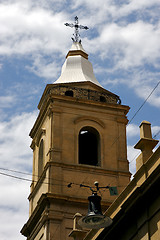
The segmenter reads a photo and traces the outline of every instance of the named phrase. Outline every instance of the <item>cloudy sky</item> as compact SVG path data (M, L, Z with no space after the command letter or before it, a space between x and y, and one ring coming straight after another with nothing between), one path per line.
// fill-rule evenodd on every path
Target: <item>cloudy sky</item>
M31 179L32 163L32 152L29 147L32 140L27 136L38 114L37 106L46 84L55 82L59 75L66 55L72 43L71 38L73 33L73 29L66 27L64 22L73 22L76 14L79 18L80 24L89 26L89 30L80 32L84 49L89 55L89 59L92 63L96 77L103 87L119 95L123 104L131 107L128 118L132 122L127 126L128 142L128 158L130 162L130 170L134 175L135 169L135 158L138 153L133 147L139 138L139 125L142 120L150 121L152 125L153 136L160 140L160 66L160 23L159 19L160 5L160 0L69 0L0 0L0 186L1 190L0 199L0 240L18 240L25 239L19 232L28 217L28 199L30 182L23 180L12 178L6 175L13 175L19 178Z

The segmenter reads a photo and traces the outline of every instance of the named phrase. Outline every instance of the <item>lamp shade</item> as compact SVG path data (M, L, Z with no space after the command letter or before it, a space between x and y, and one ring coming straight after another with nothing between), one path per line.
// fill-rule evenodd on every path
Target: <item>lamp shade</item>
M88 209L88 214L84 217L79 220L79 225L83 227L83 228L96 229L103 228L108 226L111 225L112 221L111 218L103 215L101 209L101 197L96 194L98 193L93 193L92 195L88 197L89 202Z

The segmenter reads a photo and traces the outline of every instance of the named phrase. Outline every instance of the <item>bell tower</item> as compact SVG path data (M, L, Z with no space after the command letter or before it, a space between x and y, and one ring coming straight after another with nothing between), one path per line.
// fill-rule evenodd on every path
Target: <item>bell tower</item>
M32 140L31 147L33 151L33 179L29 196L30 208L29 219L20 232L30 240L51 240L56 239L61 240L70 239L68 236L72 229L73 216L78 212L85 215L87 210L89 191L80 188L80 184L92 185L95 181L104 186L110 185L118 187L119 194L129 182L130 176L127 158L126 137L126 125L128 121L126 116L130 107L122 105L119 97L103 88L94 76L92 65L88 60L88 55L83 48L81 42L73 41L72 46L67 55L59 79L52 84L48 84L45 89L38 106L39 114L33 127L30 133ZM106 210L114 200L116 196L111 196L107 190L102 193L102 210Z

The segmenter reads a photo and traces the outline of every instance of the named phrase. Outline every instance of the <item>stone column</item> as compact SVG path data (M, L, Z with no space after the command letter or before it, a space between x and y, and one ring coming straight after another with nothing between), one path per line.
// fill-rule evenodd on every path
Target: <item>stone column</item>
M139 127L140 127L140 140L138 142L134 147L135 149L139 149L141 150L141 154L139 156L136 160L136 171L138 171L141 166L146 162L153 153L153 151L152 151L157 144L158 142L159 141L152 138L151 127L151 123L147 121L142 121L142 122Z

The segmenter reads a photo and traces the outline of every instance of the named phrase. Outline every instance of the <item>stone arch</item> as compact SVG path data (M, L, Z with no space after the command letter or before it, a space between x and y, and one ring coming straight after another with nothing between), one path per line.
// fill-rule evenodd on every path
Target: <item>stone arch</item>
M82 116L84 117L79 117L75 119L74 123L77 124L82 123L82 124L86 122L90 122L92 126L93 123L94 124L98 125L100 127L105 128L104 122L103 122L97 118L89 116Z
M65 92L65 96L68 96L73 97L74 94L72 90L68 90Z
M106 102L106 98L104 96L100 96L100 102Z

